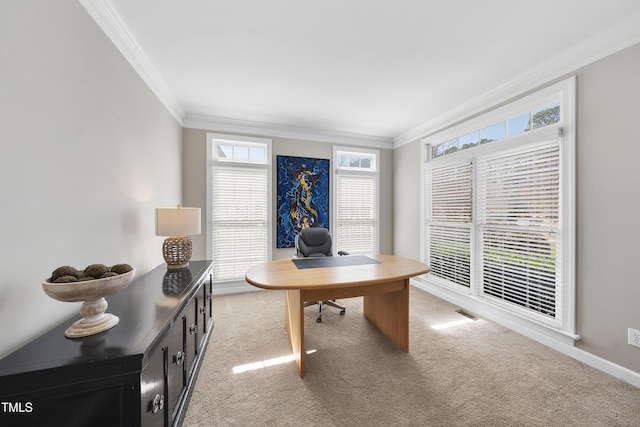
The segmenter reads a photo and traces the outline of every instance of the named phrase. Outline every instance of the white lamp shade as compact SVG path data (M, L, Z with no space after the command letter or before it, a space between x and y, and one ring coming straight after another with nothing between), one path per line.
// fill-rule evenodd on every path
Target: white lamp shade
M187 236L200 234L201 230L201 208L179 207L174 208L156 208L156 236Z

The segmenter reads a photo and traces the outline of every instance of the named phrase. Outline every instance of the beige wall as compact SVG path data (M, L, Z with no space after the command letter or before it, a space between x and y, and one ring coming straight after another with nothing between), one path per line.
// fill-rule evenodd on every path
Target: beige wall
M586 67L578 73L578 136L577 247L577 308L577 328L583 339L576 345L587 351L640 373L640 349L627 345L627 327L640 330L640 280L638 276L640 225L635 216L640 209L640 199L638 187L640 183L640 138L638 134L638 119L640 115L640 43Z
M0 287L0 358L78 311L79 303L58 302L45 295L40 284L57 266L70 264L82 268L91 263L131 263L140 275L162 262L162 238L155 236L154 207L181 203L181 128L77 1L30 0L2 2L0 9L0 112L0 138L2 150L0 154L0 233L2 237Z
M393 165L394 177L394 192L396 202L394 206L394 255L420 259L420 238L421 182L421 145L417 142L404 145L394 150L394 161Z
M202 208L204 213L206 199L206 130L184 129L183 133L185 165L184 170L184 200L186 205ZM393 151L389 149L380 149L381 158L380 165L381 172L380 187L380 253L392 254L393 248L393 232L392 228L393 216L393 178L392 174L393 166ZM284 155L332 159L333 144L280 138L272 138L272 158L274 164L277 155ZM206 258L206 244L205 225L203 221L203 234L193 237L194 245L194 258ZM293 255L293 249L278 249L273 246L273 259L285 258ZM275 166L272 171L272 186L275 192L276 172ZM274 192L272 214L275 221L276 216L275 194ZM274 226L273 242L276 242ZM258 136L270 138L267 134ZM336 144L342 146L349 146L344 144Z
M640 206L639 185L640 181L640 139L638 135L638 119L640 112L640 43L583 68L576 73L578 82L577 183L577 331L583 338L575 344L581 349L634 371L640 373L640 349L627 345L627 327L640 329L640 282L638 275L640 224L634 217ZM419 198L415 181L420 180L419 141L395 149L394 173L396 198L394 229L396 254L408 255L413 251L419 251L420 239L414 231L420 228L420 209L415 200Z

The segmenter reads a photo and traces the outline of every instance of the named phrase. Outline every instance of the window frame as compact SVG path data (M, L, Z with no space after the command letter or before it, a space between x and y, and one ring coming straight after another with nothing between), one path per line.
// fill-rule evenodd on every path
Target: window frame
M557 322L545 322L535 316L523 314L520 310L513 310L494 303L480 294L479 270L479 240L477 228L477 189L476 164L473 173L473 214L471 251L476 254L471 259L472 285L467 291L450 286L443 280L425 275L418 280L436 294L480 313L486 313L503 323L526 328L542 335L572 345L577 340L575 312L576 286L575 280L576 240L575 218L576 214L576 140L575 136L576 122L576 78L571 77L478 116L461 121L459 125L437 132L422 140L420 258L426 261L426 214L425 171L429 164L440 165L488 156L507 151L545 139L560 138L560 230L562 242L562 286L560 300L561 319ZM559 122L468 149L441 156L435 159L431 158L432 146L484 128L543 106L551 105L559 102L561 114Z
M342 247L343 243L338 241L338 225L339 219L337 202L338 198L338 175L367 176L374 176L375 194L375 204L374 208L375 216L375 233L373 254L378 254L380 246L380 150L356 147L334 146L333 147L333 169L332 202L333 206L332 213L331 226L334 236L334 252L343 251L350 251L349 246ZM341 153L357 155L361 154L367 157L375 158L369 168L359 168L340 166L338 160Z
M266 183L267 191L266 198L267 212L266 225L267 223L266 261L272 260L273 254L272 246L273 242L272 186L272 140L268 138L262 138L238 135L221 134L206 132L206 224L205 228L206 238L206 252L208 260L213 258L212 213L212 169L217 164L227 167L266 169ZM265 147L265 154L264 161L258 161L222 158L215 153L214 146L217 142L227 142L231 145L253 147L258 146ZM216 282L225 288L233 288L247 286L243 278L239 278L236 280Z

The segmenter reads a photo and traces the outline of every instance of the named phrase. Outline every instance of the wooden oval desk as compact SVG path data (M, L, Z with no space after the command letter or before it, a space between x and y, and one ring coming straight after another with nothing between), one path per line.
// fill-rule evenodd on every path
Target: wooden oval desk
M304 377L304 302L332 299L341 299L360 296L364 297L363 309L365 317L375 325L389 338L405 352L409 352L409 278L429 272L427 264L411 259L388 255L354 255L341 257L288 259L282 259L260 264L250 269L245 276L247 282L259 288L285 291L285 325L299 372L300 377Z

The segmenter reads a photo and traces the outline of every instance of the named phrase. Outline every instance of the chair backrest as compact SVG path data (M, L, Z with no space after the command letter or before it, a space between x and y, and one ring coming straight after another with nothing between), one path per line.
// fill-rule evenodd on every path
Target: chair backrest
M296 236L295 240L296 252L298 257L315 257L332 256L331 246L332 247L331 235L326 228L303 228Z

